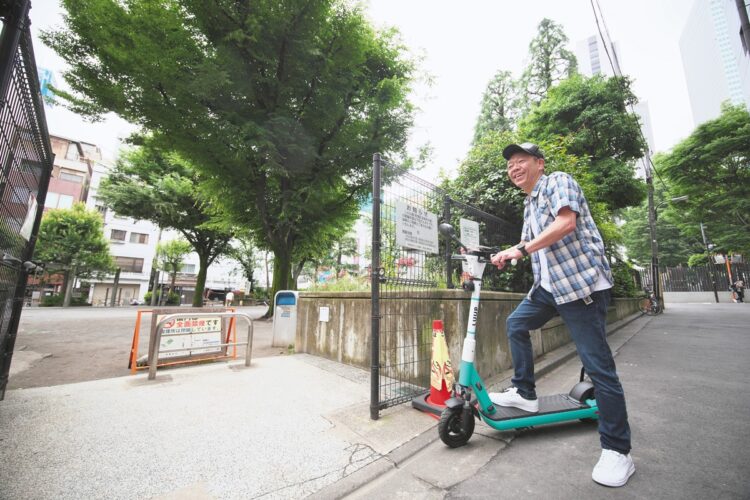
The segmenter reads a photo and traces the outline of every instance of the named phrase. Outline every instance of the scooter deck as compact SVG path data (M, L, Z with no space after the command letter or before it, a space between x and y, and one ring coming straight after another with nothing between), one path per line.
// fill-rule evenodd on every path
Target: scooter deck
M495 421L499 421L533 417L552 414L557 414L572 411L592 408L587 404L578 401L566 394L551 395L539 397L539 412L532 413L513 407L506 407L495 404L493 404L497 411L490 415L480 410L484 419Z

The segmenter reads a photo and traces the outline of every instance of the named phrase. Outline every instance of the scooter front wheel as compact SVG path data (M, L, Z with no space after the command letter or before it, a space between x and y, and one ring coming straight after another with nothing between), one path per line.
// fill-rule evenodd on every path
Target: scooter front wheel
M471 437L473 433L475 425L474 417L472 413L468 413L468 419L464 423L464 412L462 408L445 408L442 413L438 426L439 435L442 441L448 446L452 448L456 448L465 445Z

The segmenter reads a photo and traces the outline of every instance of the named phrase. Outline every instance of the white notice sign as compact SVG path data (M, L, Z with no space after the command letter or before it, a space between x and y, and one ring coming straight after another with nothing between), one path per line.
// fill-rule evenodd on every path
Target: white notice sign
M396 244L400 247L410 249L414 249L434 254L439 252L438 245L437 215L426 210L400 201L395 201L396 223Z
M471 220L460 218L460 239L464 245L470 248L478 248L480 244L479 229L479 223Z

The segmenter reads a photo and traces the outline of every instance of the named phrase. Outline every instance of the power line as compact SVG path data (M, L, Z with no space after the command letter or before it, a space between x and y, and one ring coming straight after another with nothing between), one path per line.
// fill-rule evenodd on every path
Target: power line
M601 7L598 0L590 0L598 31L600 38L614 75L621 78L623 77L618 58L617 53L611 40ZM656 174L664 189L668 191L668 187L661 177L654 165L648 147L648 143L639 122L638 130L640 137L647 148L644 156L646 169L646 176L650 177L652 172ZM631 112L637 116L634 107L631 102L628 106ZM599 20L600 18L606 34L606 39L602 29ZM612 53L611 55L608 46L612 46Z

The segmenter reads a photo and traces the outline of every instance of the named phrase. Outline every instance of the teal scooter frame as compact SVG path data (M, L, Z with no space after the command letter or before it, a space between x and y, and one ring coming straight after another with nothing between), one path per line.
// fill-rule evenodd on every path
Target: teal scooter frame
M568 394L561 394L539 397L539 413L531 413L515 408L495 405L490 399L485 385L475 367L476 328L479 309L482 278L486 265L490 263L492 254L500 249L484 247L468 249L458 238L452 226L448 224L440 224L440 232L456 242L464 249L465 254L452 256L457 260L465 260L472 278L463 283L463 289L472 291L466 336L464 340L458 382L454 387L451 398L447 401L439 422L438 429L441 440L447 445L454 448L466 444L472 435L475 427L475 418L480 418L492 428L503 431L574 420L588 421L598 419L598 409L594 394L593 384L589 381L585 381L583 368L579 381Z

